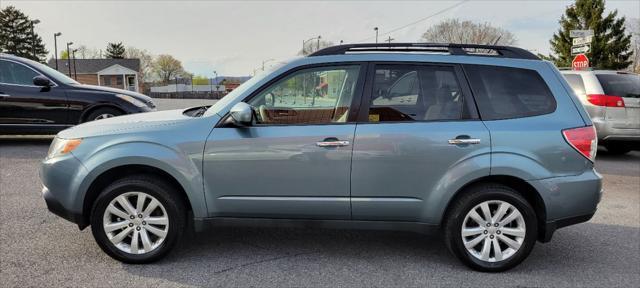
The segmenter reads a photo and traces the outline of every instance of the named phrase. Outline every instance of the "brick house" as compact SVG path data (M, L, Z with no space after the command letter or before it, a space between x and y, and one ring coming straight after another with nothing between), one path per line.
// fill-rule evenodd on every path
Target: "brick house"
M68 75L83 84L103 86L128 90L138 92L142 91L142 83L139 82L140 59L75 59L75 68L74 65L74 60L71 60L71 70L68 66L68 60L58 59L58 70L63 73ZM55 60L51 59L48 63L50 67L55 68Z

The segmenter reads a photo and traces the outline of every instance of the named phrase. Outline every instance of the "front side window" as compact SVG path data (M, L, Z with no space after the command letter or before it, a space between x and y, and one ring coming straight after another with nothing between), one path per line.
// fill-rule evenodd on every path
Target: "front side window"
M21 64L16 63L11 61L0 61L0 83L19 85L26 85L33 86L33 77L40 75L33 70Z
M347 122L349 111L355 92L360 69L360 65L350 65L348 66L324 67L304 69L293 73L266 88L247 102L256 110L256 124L313 124L342 123Z
M369 122L375 122L452 120L461 119L463 108L463 96L461 88L457 80L454 68L449 66L392 65L376 65L374 85L369 111Z
M487 65L464 65L480 113L483 120L489 120L508 119L541 115L551 113L556 110L556 102L554 96L541 76L534 70L518 68L493 66Z

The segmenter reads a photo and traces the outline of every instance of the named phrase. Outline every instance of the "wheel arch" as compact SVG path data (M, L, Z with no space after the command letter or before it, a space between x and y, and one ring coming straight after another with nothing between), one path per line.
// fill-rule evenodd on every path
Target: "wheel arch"
M489 175L475 179L467 183L457 190L449 200L444 211L443 216L440 222L440 226L444 222L451 208L456 201L465 194L467 189L475 185L489 183L501 184L513 189L528 201L533 208L536 214L538 230L538 239L545 239L546 232L545 234L547 214L545 203L539 192L530 184L526 181L518 177L507 175Z
M90 184L86 191L82 206L82 223L79 223L80 228L82 229L89 225L91 210L95 201L103 189L116 180L133 175L147 175L155 177L166 182L176 189L177 193L182 199L187 206L187 210L191 212L193 211L193 207L184 187L173 175L159 168L153 166L140 164L127 164L129 165L116 166L104 171L95 178Z
M129 114L123 108L115 104L109 103L97 103L85 108L82 112L79 119L79 123L83 123L87 121L87 117L93 112L99 109L104 108L110 108L115 109L119 111L123 114Z

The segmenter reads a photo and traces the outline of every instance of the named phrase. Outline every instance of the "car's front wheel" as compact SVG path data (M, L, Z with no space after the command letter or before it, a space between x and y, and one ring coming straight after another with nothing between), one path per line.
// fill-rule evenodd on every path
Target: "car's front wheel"
M93 235L101 249L113 258L126 263L148 263L159 259L166 255L177 242L184 229L185 223L185 214L183 200L175 194L172 186L157 178L145 176L134 176L118 180L104 189L95 202L91 214L91 225Z
M124 113L123 112L117 109L109 107L103 107L95 110L88 114L85 118L85 122L98 120L105 119L122 115Z
M494 272L508 270L523 261L529 254L535 243L537 235L537 222L535 212L526 199L509 187L497 184L484 184L471 187L465 191L462 197L458 198L449 211L444 222L445 241L450 251L471 268L481 271Z

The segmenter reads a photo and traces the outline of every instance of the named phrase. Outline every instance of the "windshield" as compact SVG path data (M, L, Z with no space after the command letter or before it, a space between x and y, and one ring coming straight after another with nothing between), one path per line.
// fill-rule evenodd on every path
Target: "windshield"
M257 83L268 76L274 71L285 65L287 63L281 62L280 65L275 65L267 70L257 74L247 81L243 83L209 108L206 114L215 113L220 109L226 106L230 103L237 97L243 94Z
M618 96L628 98L640 98L640 75L634 74L598 74L596 75L602 87L605 94L614 96Z
M41 63L29 60L28 60L31 65L40 70L48 77L53 78L52 81L53 80L58 83L69 84L81 84L64 74L48 66Z

